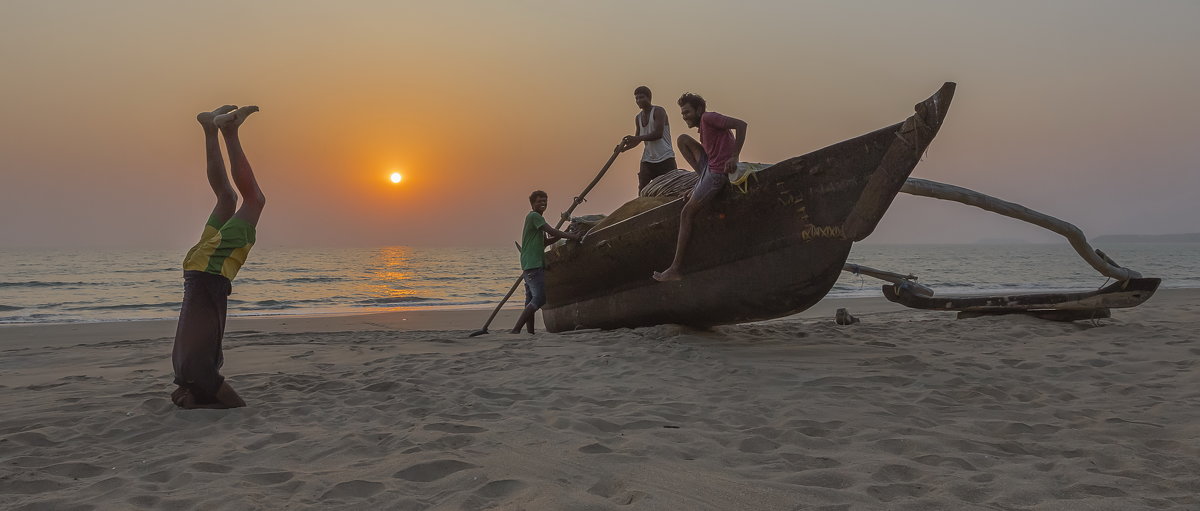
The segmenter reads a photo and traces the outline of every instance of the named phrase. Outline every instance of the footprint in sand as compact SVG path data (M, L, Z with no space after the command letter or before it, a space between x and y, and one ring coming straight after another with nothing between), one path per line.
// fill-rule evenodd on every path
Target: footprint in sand
M415 482L429 482L438 480L457 472L476 467L476 465L456 460L438 460L435 461L417 464L396 472L392 477Z
M281 472L269 472L250 474L244 476L244 479L251 482L262 485L274 485L289 481L294 477L294 473L287 471Z
M367 386L362 389L363 391L372 392L387 392L391 391L399 386L399 383L388 381L372 384Z
M322 495L321 500L334 499L343 499L352 498L359 499L369 497L378 493L383 490L384 486L382 483L359 480L350 481L339 483Z
M786 482L797 485L837 489L844 489L852 486L856 483L852 477L840 471L819 470L801 473L787 479Z
M502 480L492 481L486 484L475 491L475 494L481 497L492 499L506 497L515 493L526 486L524 482L517 480Z
M579 448L578 451L588 454L596 454L609 453L613 452L611 449L605 446L598 443L594 443Z
M448 435L426 443L422 446L434 450L453 450L462 448L473 443L475 438L468 435Z
M160 497L152 495L139 495L126 499L129 503L137 507L144 508L158 509L161 501Z
M881 482L910 482L915 480L920 477L920 471L914 468L908 466L895 464L891 464L883 466L872 474L872 479Z
M47 447L56 445L59 443L49 439L40 433L32 432L17 433L19 434L10 435L7 439L24 445L36 447Z
M909 498L918 497L929 492L929 488L921 485L913 484L889 484L891 485L873 486L867 487L867 493L873 497L883 502L888 502L900 498Z
M0 495L8 495L13 494L30 495L59 490L66 487L66 485L48 480L29 480L7 481L0 480Z
M246 449L251 450L257 450L272 444L286 444L297 440L300 436L299 434L292 432L284 432L282 433L275 433L271 434L265 438L262 438L246 445Z
M486 428L470 425L446 423L432 423L423 427L424 430L448 433L459 434L478 433L488 431Z
M766 438L755 436L743 440L739 445L739 451L749 453L764 453L772 451L778 448L780 444Z
M216 473L224 474L232 471L231 467L223 465L205 462L191 463L191 468L199 472Z
M97 476L108 472L105 468L85 463L69 462L48 466L41 469L41 470L50 474L62 477L79 478L88 478Z
M172 477L172 473L168 470L164 470L141 476L141 480L153 483L167 483Z

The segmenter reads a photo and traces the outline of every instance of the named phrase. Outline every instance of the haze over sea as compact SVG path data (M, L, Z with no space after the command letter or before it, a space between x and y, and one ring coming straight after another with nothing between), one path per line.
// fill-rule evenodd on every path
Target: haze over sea
M514 248L440 248L400 247L315 249L257 247L234 282L229 311L232 316L338 314L418 309L489 308L499 301L520 272ZM5 249L0 250L0 323L98 322L177 318L182 293L180 250L130 251L125 250ZM1107 281L1084 263L1066 243L1058 244L968 245L906 245L856 244L848 262L918 276L920 282L943 294L1096 289ZM1133 243L1100 246L1117 262L1151 277L1161 277L1165 288L1200 288L1200 243L1153 244ZM881 281L844 273L828 297L881 296ZM520 289L508 305L519 306L524 295Z

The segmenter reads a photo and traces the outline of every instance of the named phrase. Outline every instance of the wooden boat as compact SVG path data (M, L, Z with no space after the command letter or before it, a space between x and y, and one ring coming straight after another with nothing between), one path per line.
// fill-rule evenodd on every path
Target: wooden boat
M683 268L683 281L660 283L651 278L652 271L666 268L673 258L683 199L674 200L619 222L589 232L583 243L556 244L546 254L547 303L542 312L548 331L557 332L582 328L618 328L673 323L702 327L778 317L803 311L822 299L837 281L853 242L867 237L873 230L941 127L956 86L948 81L930 98L916 105L914 114L903 122L776 164L757 173L746 193L727 186L708 209L698 214Z

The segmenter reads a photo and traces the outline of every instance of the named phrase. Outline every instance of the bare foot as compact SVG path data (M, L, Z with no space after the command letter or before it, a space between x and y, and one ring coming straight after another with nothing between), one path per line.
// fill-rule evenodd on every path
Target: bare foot
M673 268L669 268L661 272L653 272L652 277L659 282L678 281L682 280L682 276L679 271Z
M234 105L224 105L210 112L202 112L196 115L197 121L203 126L207 128L211 127L215 129L214 118L218 116L232 111L238 108Z
M239 108L234 111L216 116L212 121L218 128L225 129L235 129L252 113L259 111L259 107L251 105Z

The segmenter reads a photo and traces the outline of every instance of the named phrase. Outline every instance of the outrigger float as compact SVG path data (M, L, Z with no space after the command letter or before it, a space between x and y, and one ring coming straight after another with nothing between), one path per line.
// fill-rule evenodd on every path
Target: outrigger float
M900 123L750 172L745 188L726 187L696 219L691 244L706 249L688 251L681 282L659 282L650 278L652 271L668 267L673 256L683 200L676 196L698 177L693 173L678 170L672 179L684 178L683 186L656 188L668 191L657 197L638 197L599 222L578 220L569 228L588 233L582 243L556 243L547 251L545 323L551 333L586 328L609 329L671 323L702 327L775 318L801 312L824 298L844 270L885 279L884 296L909 307L983 314L1031 311L1052 319L1084 319L1108 314L1108 308L1136 306L1151 297L1160 279L1146 279L1091 248L1076 227L1023 207L965 189L909 177L943 124L956 87L948 81L931 97L915 106L915 113ZM1017 296L934 298L934 291L916 283L916 277L846 263L852 244L870 235L896 196L900 192L961 202L1031 222L1063 234L1091 265L1119 282L1098 291Z

